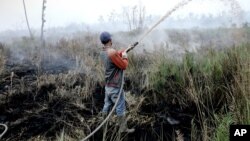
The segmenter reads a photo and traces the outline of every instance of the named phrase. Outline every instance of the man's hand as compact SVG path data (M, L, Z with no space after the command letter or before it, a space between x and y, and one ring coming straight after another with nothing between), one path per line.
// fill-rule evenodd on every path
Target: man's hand
M129 45L126 50L127 53L128 51L133 49L135 47L133 45Z
M124 51L122 53L122 57L123 59L127 59L128 58L127 53L128 52Z

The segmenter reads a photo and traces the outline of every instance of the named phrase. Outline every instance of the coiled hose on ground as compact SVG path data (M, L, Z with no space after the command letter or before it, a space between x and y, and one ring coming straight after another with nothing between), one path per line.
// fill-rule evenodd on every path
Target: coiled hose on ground
M0 139L1 139L3 135L7 132L8 128L6 124L1 124L0 122L0 126L3 126L5 128L3 132L3 133L0 134Z

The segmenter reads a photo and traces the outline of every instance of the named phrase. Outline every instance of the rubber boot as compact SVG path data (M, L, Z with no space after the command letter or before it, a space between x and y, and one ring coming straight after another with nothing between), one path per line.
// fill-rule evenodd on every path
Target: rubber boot
M127 128L127 124L126 117L124 116L118 116L118 122L120 126L119 131L121 134L123 132L132 133L136 130L132 128L131 129Z

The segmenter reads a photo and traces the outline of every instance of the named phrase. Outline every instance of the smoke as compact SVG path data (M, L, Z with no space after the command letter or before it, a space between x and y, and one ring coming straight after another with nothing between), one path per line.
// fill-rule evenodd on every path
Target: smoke
M188 3L192 0L187 0L181 2L171 9L161 18L152 16L148 16L147 23L144 28L140 28L128 31L128 24L122 20L115 20L111 22L101 22L98 24L86 25L88 24L71 24L66 27L48 28L46 31L45 35L48 46L52 46L52 50L47 50L40 49L37 42L31 42L25 39L26 38L23 31L19 31L18 34L11 32L6 32L0 35L0 41L5 43L9 39L12 60L20 63L27 60L31 57L36 59L37 52L45 54L44 58L50 58L52 61L51 65L62 64L62 66L68 66L68 70L74 67L74 64L79 67L79 59L65 55L65 53L58 51L59 49L53 50L53 47L58 47L58 43L63 38L70 42L72 40L79 42L78 47L85 48L89 48L93 47L96 48L101 47L99 39L99 35L101 31L108 31L112 33L114 46L118 48L125 48L137 41L139 41L139 45L135 49L136 53L151 52L164 48L171 54L175 53L196 52L203 48L210 47L216 47L220 48L223 46L229 46L240 42L239 38L241 38L247 41L247 38L242 37L242 30L222 29L225 27L229 27L231 26L228 19L235 19L239 24L243 22L243 11L239 4L236 0L215 0L218 2L229 4L232 15L222 14L224 15L206 15L200 16L193 14L188 15L190 16L177 18L169 15L174 15L176 11L184 6L188 8ZM13 39L13 36L18 36L23 41L15 41L19 39ZM35 31L35 36L39 37L39 32ZM86 68L86 63L81 65ZM117 13L117 15L122 15L121 13ZM67 46L75 46L71 44ZM211 29L206 29L204 28L213 28ZM223 24L227 22L227 25ZM49 62L45 64L49 64Z

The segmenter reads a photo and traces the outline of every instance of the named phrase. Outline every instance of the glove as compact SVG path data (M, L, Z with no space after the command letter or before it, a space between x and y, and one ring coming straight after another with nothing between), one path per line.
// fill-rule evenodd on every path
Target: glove
M128 57L126 51L125 51L123 52L122 53L122 57L123 59L127 59Z

